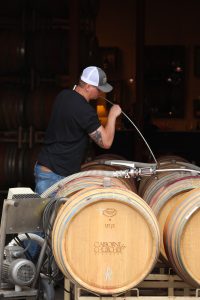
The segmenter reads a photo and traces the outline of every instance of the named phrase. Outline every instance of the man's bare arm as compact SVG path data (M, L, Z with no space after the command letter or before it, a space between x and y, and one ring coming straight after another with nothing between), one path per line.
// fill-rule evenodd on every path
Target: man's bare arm
M104 126L101 126L95 131L90 134L89 135L95 143L101 147L101 148L108 149L111 147L114 138L115 132L115 127L116 119L121 113L121 107L120 109L119 105L113 105L110 110L108 115L108 119L106 124L104 128Z
M90 134L89 135L94 142L102 148L104 148L102 137L102 135L100 130L98 127L98 129Z

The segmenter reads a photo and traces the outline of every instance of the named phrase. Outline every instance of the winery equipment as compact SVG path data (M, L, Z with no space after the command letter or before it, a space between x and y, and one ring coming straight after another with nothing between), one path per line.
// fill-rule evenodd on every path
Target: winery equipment
M0 237L0 299L46 299L44 298L38 298L40 293L47 294L49 289L51 291L52 297L54 296L52 284L47 284L47 279L43 273L42 275L42 264L45 258L45 253L47 253L47 247L45 244L45 239L33 233L43 231L42 220L42 215L47 204L49 203L50 199L41 199L39 195L35 193L29 188L11 188L8 193L8 197L4 201L1 220ZM44 249L41 252L37 263L33 262L27 255L27 251L32 240L34 240ZM12 239L13 235L22 245L17 245L14 239ZM23 245L23 240L27 240L27 246ZM41 291L43 286L47 287L45 291ZM11 240L6 246L6 244L11 238ZM30 234L25 234L29 232L33 232ZM49 299L54 299L50 297Z

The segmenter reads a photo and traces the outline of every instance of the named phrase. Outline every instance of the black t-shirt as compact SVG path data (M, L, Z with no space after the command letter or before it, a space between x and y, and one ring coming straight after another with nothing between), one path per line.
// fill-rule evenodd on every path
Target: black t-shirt
M80 167L88 144L88 135L101 126L96 112L92 106L87 102L83 96L76 92L71 90L63 90L57 97L54 104L49 124L45 136L44 145L38 157L38 163L47 167L57 174L63 176L67 176L80 171Z

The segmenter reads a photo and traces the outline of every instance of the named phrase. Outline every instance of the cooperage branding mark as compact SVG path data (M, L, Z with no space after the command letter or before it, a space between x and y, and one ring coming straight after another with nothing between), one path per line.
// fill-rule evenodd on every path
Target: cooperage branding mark
M103 215L110 218L115 216L117 214L117 210L113 208L108 208L102 211Z
M95 254L121 254L122 252L126 247L123 243L119 242L96 242L98 241L94 242L94 250Z
M115 228L115 224L113 224L107 223L106 225L105 223L105 228L107 228L111 229Z
M107 267L105 273L105 279L106 281L110 281L112 278L112 269L109 267Z

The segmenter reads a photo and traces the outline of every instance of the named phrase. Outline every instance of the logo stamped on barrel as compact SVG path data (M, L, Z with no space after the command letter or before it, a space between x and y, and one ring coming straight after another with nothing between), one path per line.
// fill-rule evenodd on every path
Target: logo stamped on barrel
M106 209L105 209L102 211L103 215L110 218L114 217L117 213L117 210L113 208L108 208Z
M126 247L123 243L119 242L100 242L96 241L95 243L94 241L94 250L95 254L111 254L109 255L121 254Z
M106 281L110 281L112 277L112 269L109 267L107 267L105 273L105 279Z

